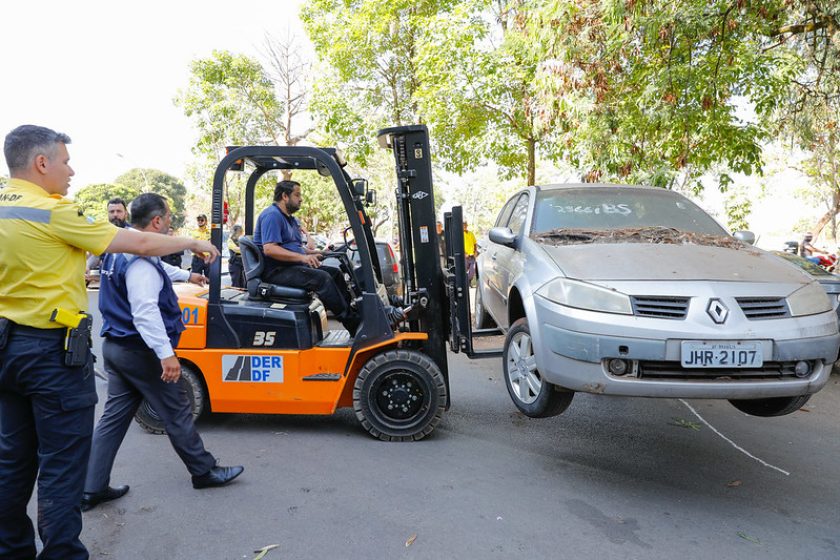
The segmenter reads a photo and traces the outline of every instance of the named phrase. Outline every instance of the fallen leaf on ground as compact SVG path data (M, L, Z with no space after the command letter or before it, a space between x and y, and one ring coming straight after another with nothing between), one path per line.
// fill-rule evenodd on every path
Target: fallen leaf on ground
M415 541L417 537L417 533L413 533L407 540L405 543L405 547L408 547L412 545Z
M741 480L733 480L726 484L726 486L732 488L741 486L742 482Z
M698 423L686 420L682 418L672 417L673 423L672 421L671 425L684 428L691 429L695 431L699 431L701 427Z
M756 538L746 534L744 532L738 531L737 534L739 537L750 542L752 542L756 544L760 544L760 540Z
M260 549L253 551L259 554L252 560L262 560L266 555L269 551L279 547L279 544L273 544L271 545L267 545Z

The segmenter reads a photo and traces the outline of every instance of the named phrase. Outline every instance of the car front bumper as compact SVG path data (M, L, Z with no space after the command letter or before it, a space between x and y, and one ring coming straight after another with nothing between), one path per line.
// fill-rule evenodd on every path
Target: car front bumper
M559 305L538 296L534 298L535 320L529 319L538 369L549 382L575 391L626 396L741 399L793 396L816 393L827 383L833 363L837 360L840 341L834 311L812 316L766 321L753 321L749 329L742 326L727 332L718 328L693 331L690 322L616 315L573 309ZM681 343L686 340L697 341L758 341L762 349L764 367L755 369L706 370L682 367L680 363ZM622 358L630 367L625 375L614 375L608 371L608 361ZM792 370L794 363L805 360L812 368L806 377L797 377Z

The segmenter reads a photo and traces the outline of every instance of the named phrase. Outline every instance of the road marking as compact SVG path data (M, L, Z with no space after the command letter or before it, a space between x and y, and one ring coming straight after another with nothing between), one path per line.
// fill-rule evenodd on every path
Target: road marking
M767 462L753 455L738 445L719 431L707 421L688 403L682 399L677 399L682 403L704 424L710 428L713 432L732 445L736 449L764 466L777 471L789 477L790 472L786 471Z

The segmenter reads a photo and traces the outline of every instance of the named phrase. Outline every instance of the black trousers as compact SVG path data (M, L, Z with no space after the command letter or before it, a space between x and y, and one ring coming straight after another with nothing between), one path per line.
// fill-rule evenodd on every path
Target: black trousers
M84 492L101 492L109 485L110 475L116 455L134 416L143 399L147 400L164 421L166 432L173 447L192 475L203 475L215 466L216 460L206 449L194 425L188 399L184 388L178 383L166 383L161 379L162 367L155 353L139 340L125 341L108 338L103 343L104 368L108 374L108 395L103 414L96 425Z
M332 312L340 321L349 315L349 291L342 272L339 268L328 266L322 266L318 268L313 268L306 266L285 266L276 268L263 278L263 281L286 286L301 288L316 293L327 309Z
M38 531L44 546L39 559L83 560L90 556L79 538L82 527L81 501L91 442L95 406L97 399L92 363L85 367L64 366L64 329L42 329L14 326L7 344L0 352L0 558L34 559L36 555L33 526L26 511L37 478L38 490Z
M240 255L235 256L230 258L228 262L228 269L232 286L238 288L245 288L245 279L243 263L242 259Z
M203 259L195 255L192 256L190 271L194 273L202 274L206 276L209 274L209 270L210 264L205 263Z

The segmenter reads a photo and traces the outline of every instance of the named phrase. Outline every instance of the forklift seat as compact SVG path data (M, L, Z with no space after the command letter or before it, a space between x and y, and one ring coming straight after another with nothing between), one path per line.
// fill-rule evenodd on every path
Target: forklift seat
M250 298L259 300L280 301L291 303L310 303L311 299L308 292L303 289L272 284L263 282L261 278L264 268L264 255L250 237L243 236L238 239L246 278L246 286Z

